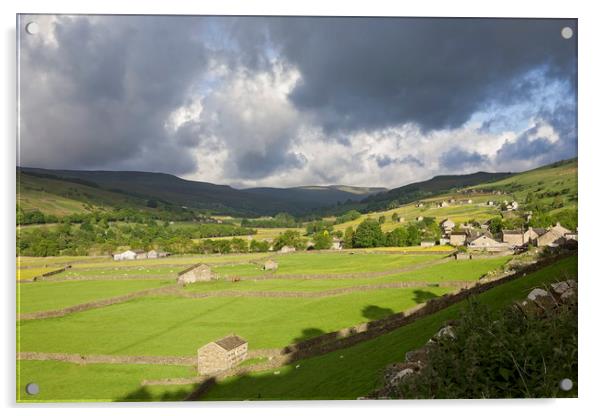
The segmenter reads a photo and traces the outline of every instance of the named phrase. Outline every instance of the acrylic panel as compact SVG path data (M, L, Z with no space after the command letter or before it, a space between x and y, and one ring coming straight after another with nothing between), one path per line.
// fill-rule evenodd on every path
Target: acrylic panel
M262 16L32 15L17 15L18 111L17 209L17 402L451 399L577 397L577 205L577 19L552 19Z

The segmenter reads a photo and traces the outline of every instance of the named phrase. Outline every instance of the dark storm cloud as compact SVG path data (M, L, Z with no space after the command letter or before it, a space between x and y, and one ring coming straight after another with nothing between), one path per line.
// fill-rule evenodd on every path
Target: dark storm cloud
M283 54L300 69L303 78L289 97L299 108L315 111L328 131L370 129L410 122L417 123L424 131L458 127L489 102L510 103L528 98L533 86L521 77L529 71L539 67L547 78L568 78L574 86L576 55L576 40L564 40L559 34L563 26L575 26L574 20L492 19L409 19L375 18L291 18L269 20L270 37Z
M460 170L466 167L477 166L482 164L488 161L488 156L476 152L472 152L459 148L454 148L442 154L439 160L441 166L442 166L447 170Z
M198 27L198 21L184 18L176 22L172 19L159 17L105 17L59 17L55 26L55 45L41 42L46 33L40 33L40 37L23 36L21 48L21 142L20 163L25 166L64 168L121 168L185 173L195 171L196 163L192 154L178 143L193 145L194 139L189 137L175 141L165 133L164 124L170 113L180 104L196 76L204 70L206 62L206 47L193 39Z

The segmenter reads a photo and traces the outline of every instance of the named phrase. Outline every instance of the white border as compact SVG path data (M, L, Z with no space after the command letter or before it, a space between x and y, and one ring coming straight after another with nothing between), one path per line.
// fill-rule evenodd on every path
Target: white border
M421 414L435 412L447 415L498 414L544 412L548 415L574 413L593 413L600 384L600 325L598 319L602 277L595 261L601 247L596 238L600 226L599 209L602 205L599 182L601 146L599 93L602 70L599 41L602 37L602 21L594 2L559 1L531 2L523 0L509 0L494 2L463 0L444 1L424 0L409 2L342 0L338 1L308 0L294 2L259 0L231 0L194 2L182 0L147 0L143 2L126 2L122 0L102 0L85 2L73 0L36 1L32 0L6 0L1 3L2 45L1 66L3 99L0 104L0 115L4 129L2 154L1 183L6 203L2 204L0 251L4 267L2 300L4 311L2 322L2 370L0 392L2 405L8 414L29 415L42 412L47 415L105 415L108 409L114 415L143 413L149 415L163 415L167 412L186 414L217 411L221 414L237 411L246 415L326 413L344 411L351 415L362 415L371 410L383 414L416 413ZM15 30L16 13L114 13L137 14L244 14L394 16L554 17L579 18L579 113L580 279L580 303L579 400L554 400L379 402L295 402L198 404L193 407L178 406L174 408L163 404L145 405L66 405L18 406L14 405L15 389L14 301L15 227L15 113L16 109Z

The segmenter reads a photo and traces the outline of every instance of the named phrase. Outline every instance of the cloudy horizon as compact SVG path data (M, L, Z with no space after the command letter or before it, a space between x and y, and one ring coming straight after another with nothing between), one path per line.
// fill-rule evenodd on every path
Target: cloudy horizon
M576 19L477 19L147 16L21 16L19 55L20 134L19 165L55 169L164 171L188 179L246 188L255 186L344 185L396 187L440 175L492 171L522 171L577 155L576 104L577 60ZM41 30L35 35L26 34L24 25L35 20ZM563 27L571 27L575 35L569 40L560 35Z

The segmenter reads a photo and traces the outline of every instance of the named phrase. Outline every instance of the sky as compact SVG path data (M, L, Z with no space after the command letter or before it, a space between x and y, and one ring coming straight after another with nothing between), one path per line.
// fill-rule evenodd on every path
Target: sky
M239 188L262 186L282 187L338 184L392 188L444 174L460 174L481 171L522 171L577 155L577 34L576 19L475 19L157 16L21 16L19 29L19 165L52 169L131 170L171 173L187 179L230 185ZM26 33L25 25L36 21L40 30L35 34ZM569 26L574 34L568 39L560 33Z

